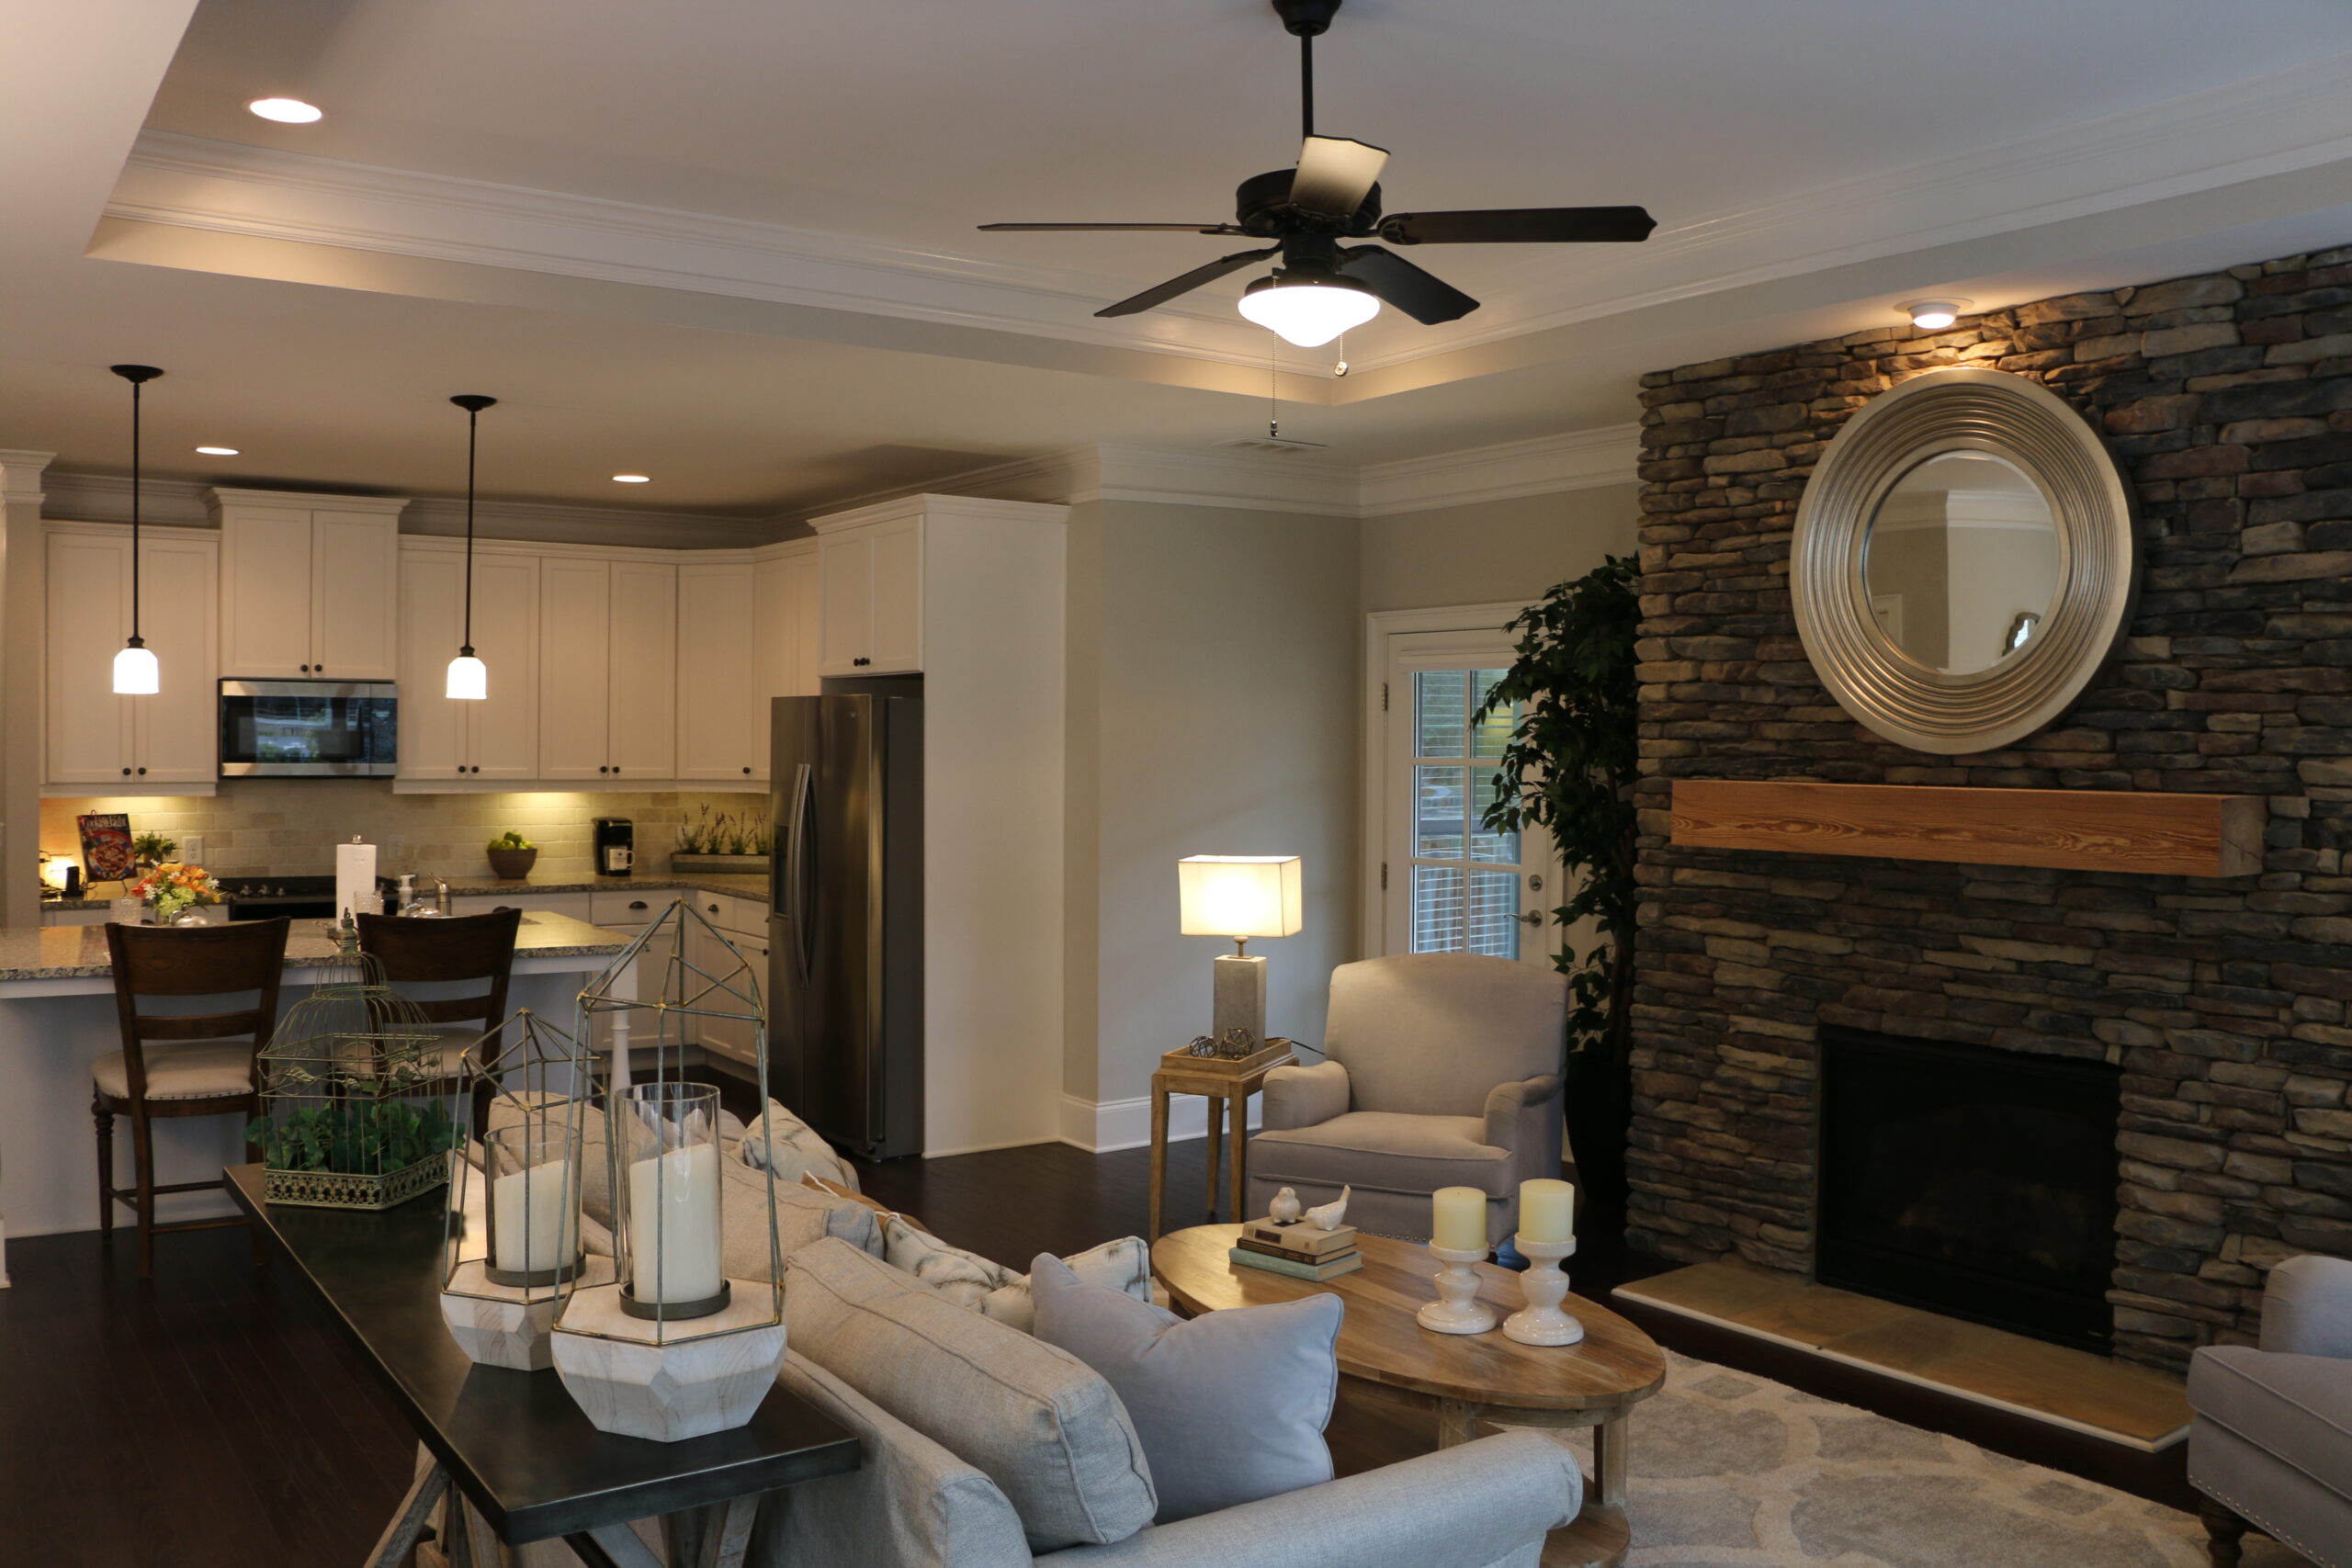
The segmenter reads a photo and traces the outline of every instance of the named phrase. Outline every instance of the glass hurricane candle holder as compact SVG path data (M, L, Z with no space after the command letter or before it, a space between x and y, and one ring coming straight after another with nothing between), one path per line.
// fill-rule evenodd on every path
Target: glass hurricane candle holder
M715 1315L727 1308L730 1292L722 1268L721 1159L718 1090L711 1085L667 1080L628 1086L607 1098L625 1179L616 1185L616 1243L623 1313L644 1320L686 1320Z
M487 1204L487 1278L494 1284L511 1287L550 1286L577 1278L582 1261L580 1213L581 1189L578 1142L570 1126L541 1122L518 1122L489 1132L482 1141Z

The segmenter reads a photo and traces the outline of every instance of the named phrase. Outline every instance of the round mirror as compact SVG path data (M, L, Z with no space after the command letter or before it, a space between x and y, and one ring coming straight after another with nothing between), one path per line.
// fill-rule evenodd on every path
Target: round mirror
M1889 641L1917 663L1949 675L1974 674L2022 651L2051 609L2060 581L2061 551L2057 521L2041 489L2017 466L1989 452L1963 449L1936 454L1908 469L1880 502L1868 523L1863 542L1863 579L1871 615Z

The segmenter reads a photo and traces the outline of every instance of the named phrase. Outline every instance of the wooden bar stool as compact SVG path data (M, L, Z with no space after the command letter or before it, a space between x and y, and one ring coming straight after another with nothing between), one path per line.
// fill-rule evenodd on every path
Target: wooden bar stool
M235 1114L249 1121L259 1109L256 1055L275 1029L289 921L280 919L217 926L149 928L112 922L106 927L123 1048L92 1064L102 1231L110 1243L117 1202L130 1207L136 1216L141 1278L151 1277L155 1234L243 1224L242 1216L156 1223L157 1196L217 1188L220 1179L157 1185L151 1127L157 1119ZM141 1013L140 998L201 998L255 992L250 1007L213 1013ZM131 1119L135 1175L132 1191L117 1190L114 1182L113 1121L119 1114Z
M362 914L356 917L361 948L380 964L385 981L397 987L453 986L480 981L481 989L453 996L409 998L444 1037L437 1075L444 1081L458 1078L462 1051L507 1020L509 988L521 911L508 908L478 915L443 919L416 919Z

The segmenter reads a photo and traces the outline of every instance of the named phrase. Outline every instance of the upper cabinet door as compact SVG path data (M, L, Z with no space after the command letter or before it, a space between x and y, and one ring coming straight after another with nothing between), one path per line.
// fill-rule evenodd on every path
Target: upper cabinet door
M390 680L397 677L397 616L398 583L397 516L379 513L321 511L311 513L308 594L311 673L330 679Z
M149 600L142 615L142 636L160 661L160 691L154 695L118 699L130 704L134 724L133 780L147 784L215 784L218 777L218 542L211 535L187 529L142 530L144 583L170 585L168 597Z
M539 777L540 681L539 558L533 557L476 553L473 589L473 645L487 669L487 699L446 705L469 710L468 777L481 780L528 780Z
M867 673L917 673L923 668L922 628L922 538L921 519L909 517L874 525L871 529L872 618Z
M307 678L311 674L314 618L312 609L312 531L310 513L293 510L224 508L221 516L221 671L235 678ZM389 574L375 584L377 593L391 592Z
M611 564L612 624L608 756L613 773L625 779L659 780L677 777L678 568L670 563L624 559Z
M612 646L612 566L607 561L552 557L540 561L539 691L539 777L594 780L608 777L607 717Z
M52 533L46 543L46 783L102 785L120 793L133 777L130 700L112 693L112 660L129 635L130 530L122 529L119 536ZM166 667L163 677L168 687L173 672Z
M410 551L401 553L398 776L406 779L452 780L469 775L467 744L469 703L449 701L445 695L447 665L458 650L462 637L463 560L453 553Z
M818 552L820 609L820 675L854 675L870 671L874 625L874 553L871 536L865 529L820 537Z
M677 751L676 778L741 785L764 773L763 747L757 746L754 695L764 674L754 653L755 572L740 564L691 563L678 568Z

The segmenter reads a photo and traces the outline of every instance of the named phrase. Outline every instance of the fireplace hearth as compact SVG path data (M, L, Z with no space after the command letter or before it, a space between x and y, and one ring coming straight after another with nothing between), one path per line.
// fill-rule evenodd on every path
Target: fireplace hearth
M2107 1297L2115 1263L2120 1071L2109 1064L1826 1027L1822 1030L1821 1227L1816 1273L1823 1283L2084 1348L2108 1350L2111 1315Z

